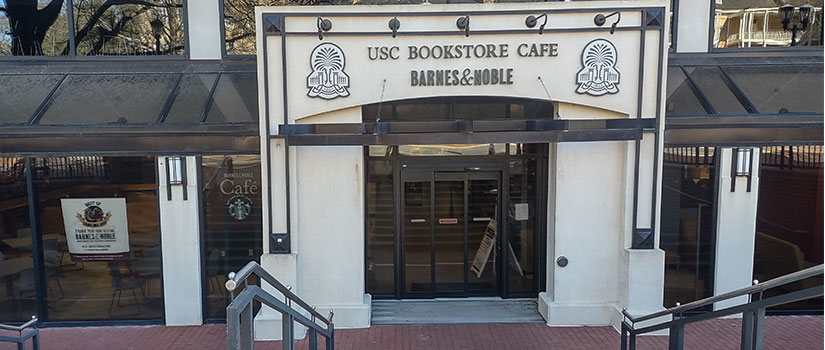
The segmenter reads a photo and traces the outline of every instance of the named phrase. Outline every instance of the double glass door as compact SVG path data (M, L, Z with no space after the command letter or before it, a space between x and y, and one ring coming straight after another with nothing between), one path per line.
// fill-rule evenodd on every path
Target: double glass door
M402 297L410 298L480 296L499 296L500 259L495 259L499 255L500 227L499 219L500 207L500 172L420 172L402 172L400 275L402 283Z

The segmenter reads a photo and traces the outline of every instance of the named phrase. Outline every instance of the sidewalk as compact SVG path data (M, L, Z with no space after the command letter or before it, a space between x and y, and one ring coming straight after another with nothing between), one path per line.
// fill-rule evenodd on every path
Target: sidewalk
M539 324L456 324L449 325L393 326L375 326L365 329L352 329L336 330L336 349L343 350L399 349L473 349L562 349L567 350L588 349L619 349L619 334L611 327L550 327ZM41 330L41 349L70 349L87 350L132 349L225 350L225 325L205 325L190 327L167 327L161 326L123 327L49 328ZM776 316L767 318L765 328L765 349L793 350L798 349L823 349L823 316ZM740 321L735 319L725 320L713 320L691 325L686 328L686 349L719 350L738 349L740 333ZM667 349L667 336L643 336L638 343L638 349ZM254 349L280 349L280 342L257 342ZM306 340L299 342L295 349L307 349ZM14 345L2 343L0 350L15 349Z

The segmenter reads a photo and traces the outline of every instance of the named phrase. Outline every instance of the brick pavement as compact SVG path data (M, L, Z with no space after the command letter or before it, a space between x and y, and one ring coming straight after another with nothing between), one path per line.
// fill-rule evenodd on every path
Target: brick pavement
M404 350L445 349L563 349L567 350L588 349L619 349L619 334L610 327L550 327L539 324L485 324L477 325L455 324L441 325L376 326L365 329L349 329L336 331L336 349L343 350L398 349ZM212 350L225 349L225 325L205 325L193 327L167 327L161 326L121 327L48 328L41 331L41 349L76 349L80 350L117 349L149 349ZM798 349L823 349L823 316L778 316L766 318L765 349L793 350ZM735 319L713 320L691 325L686 330L686 349L719 350L738 349L740 321ZM643 336L638 343L638 349L666 349L667 337L657 336ZM256 349L280 349L280 342L256 342ZM0 350L15 349L11 344L0 344ZM307 349L306 340L299 342L297 349Z

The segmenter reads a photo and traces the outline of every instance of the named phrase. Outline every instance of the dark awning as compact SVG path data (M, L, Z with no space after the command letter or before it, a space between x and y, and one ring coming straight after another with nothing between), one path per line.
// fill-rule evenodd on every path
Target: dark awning
M188 61L145 62L87 62L26 64L22 63L5 63L0 78L0 153L101 151L106 152L183 153L252 151L257 152L257 124L258 117L256 68L254 62L200 63Z
M743 145L794 144L821 143L823 128L823 68L821 56L804 59L798 57L736 57L706 55L678 55L669 62L665 105L666 113L666 133L665 142L671 145L695 145L706 144Z

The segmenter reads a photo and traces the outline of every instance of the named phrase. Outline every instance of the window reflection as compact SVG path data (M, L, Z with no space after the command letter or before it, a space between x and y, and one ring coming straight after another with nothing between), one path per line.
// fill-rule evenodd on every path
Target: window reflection
M293 4L291 0L284 3L278 0L223 0L224 8L224 17L226 54L231 55L246 55L255 54L255 13L254 8L257 6L275 6L283 4Z
M823 146L776 146L762 148L761 156L754 258L754 279L762 282L823 263ZM765 298L821 285L821 275L818 282L814 277L766 291ZM776 309L791 310L822 310L823 302L822 297L789 304L777 306Z
M227 156L203 156L202 161L203 186L202 193L205 226L204 239L205 282L204 286L206 319L223 319L230 297L223 285L229 272L236 272L250 261L258 262L262 252L262 216L260 155L241 155Z
M442 145L402 145L398 146L398 154L408 156L458 156L481 155L497 155L504 154L506 149L506 144L444 144Z
M661 233L660 246L665 252L665 267L664 306L671 307L678 302L683 304L710 296L713 289L712 275L713 265L712 255L713 249L715 198L715 167L714 163L715 149L710 147L666 147L664 151L661 208Z
M41 55L56 56L68 54L68 22L67 1L61 0L51 0L23 1L7 0L0 3L6 10L0 12L0 56L37 56Z
M771 1L752 1L716 1L714 24L714 36L713 45L717 48L740 48L790 46L792 34L790 30L784 30L779 13L779 6ZM797 8L808 3L814 7L811 23L806 30L797 32L797 46L822 46L822 30L823 0L806 1L795 0L786 2ZM798 10L790 26L799 21Z
M155 162L153 157L122 157L77 156L71 157L35 158L33 165L34 184L38 199L39 224L42 240L46 303L49 320L152 319L161 319L163 315L163 302L161 256L155 174ZM74 246L75 241L82 243Z
M552 102L540 100L493 97L476 97L462 96L460 97L442 97L414 99L382 103L379 116L378 104L363 105L362 110L362 119L366 122L379 120L386 121L419 121L465 119L493 119L504 118L525 119L554 118L554 106Z
M35 299L36 293L34 266L31 249L32 239L32 233L29 218L29 211L25 167L25 158L0 158L0 279L3 285L0 289L0 322L21 322L27 320L36 313Z
M515 157L509 162L510 185L509 196L510 201L506 218L508 237L507 248L509 276L508 287L511 294L528 294L533 291L536 276L535 263L536 257L537 234L539 230L539 221L545 218L538 209L539 189L540 182L538 176L538 162L535 153L529 156ZM522 144L510 144L511 149L525 149ZM539 145L532 145L532 149Z
M126 2L118 2L98 0L73 0L76 32L75 37L78 55L182 55L184 51L184 36L182 0L150 0Z

